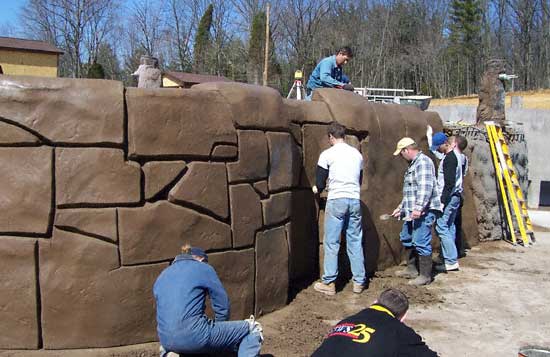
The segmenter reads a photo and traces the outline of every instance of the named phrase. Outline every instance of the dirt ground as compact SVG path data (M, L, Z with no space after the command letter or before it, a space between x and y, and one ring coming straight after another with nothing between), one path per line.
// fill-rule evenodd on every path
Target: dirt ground
M266 338L262 352L262 356L308 356L315 350L330 327L344 317L359 311L374 301L377 295L387 287L396 287L403 290L409 298L411 304L406 323L417 331L431 348L443 356L516 356L520 347L527 345L537 345L550 346L550 275L548 271L550 264L550 232L536 232L537 243L530 248L516 247L501 241L483 243L469 251L467 257L460 259L461 271L437 275L434 282L426 287L412 287L407 285L406 280L392 277L397 267L377 273L364 293L360 295L352 294L350 283L331 298L315 292L311 286L299 292L293 301L285 308L261 318ZM544 212L538 225L543 226L550 224L550 212Z
M539 90L537 91L524 91L508 92L506 93L505 104L506 108L509 108L511 104L511 96L523 96L523 108L528 109L550 109L550 90ZM472 105L477 106L479 102L479 98L477 94L476 95L464 96L450 98L432 99L430 105L433 106L458 105Z

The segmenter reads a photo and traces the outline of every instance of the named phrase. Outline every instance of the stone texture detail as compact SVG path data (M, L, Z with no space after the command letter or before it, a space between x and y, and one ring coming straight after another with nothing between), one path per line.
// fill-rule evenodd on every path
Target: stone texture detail
M272 194L269 199L262 201L263 214L264 224L268 226L277 224L282 222L289 218L291 213L291 205L292 193L287 191L282 193Z
M284 227L279 227L264 232L258 233L256 241L256 303L255 314L262 315L271 312L286 305L288 298L288 246Z
M231 319L242 319L247 318L254 313L254 288L255 258L254 249L248 249L239 251L231 251L219 253L209 254L209 262L215 269L221 281L229 296L231 307Z
M36 243L35 239L20 237L16 238L0 237L0 280L0 349L35 349L39 347L38 318L35 249Z
M186 167L186 163L183 161L156 161L154 162L148 162L142 167L145 178L145 199L148 200L153 198L174 181Z
M40 242L40 285L42 300L42 328L44 349L88 348L135 344L151 341L157 338L154 304L152 287L155 280L167 263L135 267L119 267L117 247L111 244L64 231L54 230L54 235L50 242Z
M315 185L315 178L317 163L321 152L330 147L327 137L327 130L328 126L324 125L304 125L303 128L304 137L303 146L303 166L305 170L305 174L302 178L302 184L307 187L311 187Z
M238 131L239 149L239 158L237 162L228 163L228 174L229 182L232 183L243 181L254 181L267 178L268 174L268 150L266 136L262 131L254 130Z
M232 159L237 158L238 154L238 148L237 146L229 145L216 145L213 150L212 155L213 158L224 159Z
M55 222L55 226L59 228L96 236L99 236L113 242L117 242L117 215L116 208L107 208L103 209L58 209L56 213Z
M227 177L225 164L218 163L193 162L188 165L188 169L181 179L169 193L168 200L173 203L190 203L194 205L199 206L211 212L222 219L226 219L229 215Z
M332 115L326 103L318 101L301 101L290 99L282 99L286 108L291 121L295 123L329 123L335 120Z
M0 232L29 233L44 234L48 232L50 223L50 216L52 209L52 149L47 147L38 147L34 148L0 148L0 192Z
M505 119L505 92L504 83L498 78L500 74L505 73L505 60L492 59L487 61L486 65L486 69L482 77L479 90L479 104L477 108L476 123L481 123L482 124L486 121L494 121L500 124L502 124Z
M128 88L126 93L128 113L129 147L129 155L134 156L151 156L184 155L208 158L215 143L221 142L230 143L237 143L236 133L231 120L231 108L217 92L194 90L168 89L138 89Z
M107 204L111 205L118 204L136 203L140 201L140 184L141 172L138 164L124 161L124 152L118 149L96 148L58 148L56 152L56 196L58 205L73 204Z
M254 183L253 184L254 189L259 193L262 198L267 198L269 195L268 185L268 181L264 180L263 181L259 181Z
M299 148L295 143L291 135L287 133L280 133L270 132L266 134L269 148L269 160L270 166L268 183L270 192L291 188L299 185L301 161L301 153Z
M119 236L122 265L128 265L168 260L179 254L181 245L188 243L199 246L206 250L231 248L231 231L230 226L193 210L175 205L163 200L153 204L147 204L143 207L137 208L119 208Z
M28 131L14 125L0 121L0 145L11 144L36 144L40 142L39 138Z
M298 145L302 145L302 131L301 126L297 124L291 123L289 126L290 132L294 139Z
M229 187L231 209L231 224L233 235L233 247L239 247L250 246L254 244L255 233L262 227L262 207L260 199L258 195L252 187L248 184L240 184Z
M121 82L104 80L53 78L14 76L4 76L0 80L0 117L19 123L33 131L54 142L65 143L112 143L121 144L123 140L123 87Z
M200 90L213 92L225 99L229 105L234 123L236 127L266 128L269 129L287 129L289 122L280 94L274 89L267 87L236 83L234 82L211 82L193 86L192 91Z

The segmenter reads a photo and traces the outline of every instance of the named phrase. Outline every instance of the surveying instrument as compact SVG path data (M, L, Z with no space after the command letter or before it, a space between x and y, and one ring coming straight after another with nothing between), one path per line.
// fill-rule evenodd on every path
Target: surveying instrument
M304 100L306 96L302 81L303 79L303 73L301 70L297 70L294 74L294 82L287 96L287 100L288 99Z

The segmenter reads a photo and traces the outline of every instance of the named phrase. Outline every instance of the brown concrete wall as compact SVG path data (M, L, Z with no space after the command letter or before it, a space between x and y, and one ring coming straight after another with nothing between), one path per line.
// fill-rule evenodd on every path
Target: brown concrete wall
M370 270L399 262L399 222L378 222L376 217L391 210L399 203L405 162L391 155L397 139L408 134L425 145L424 133L427 122L438 130L441 126L438 116L402 106L372 104L348 92L327 90L317 92L313 102L284 101L274 89L231 83L208 83L188 90L123 88L120 82L0 76L0 191L0 264L4 273L0 279L0 349L63 349L108 347L156 341L152 284L162 269L166 267L186 241L206 249L230 296L233 318L242 318L251 313L264 314L286 305L290 288L303 281L310 282L318 276L318 207L310 190L318 154L327 146L326 125L336 119L349 128L351 142L359 147L366 159L366 175L361 192L364 204L366 252Z

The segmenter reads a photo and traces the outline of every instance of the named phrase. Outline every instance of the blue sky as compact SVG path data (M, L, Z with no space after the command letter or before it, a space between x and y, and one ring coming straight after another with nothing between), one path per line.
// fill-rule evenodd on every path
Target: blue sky
M0 5L1 9L0 14L0 25L4 25L8 23L12 23L11 24L16 26L19 9L25 2L25 0L2 0Z

